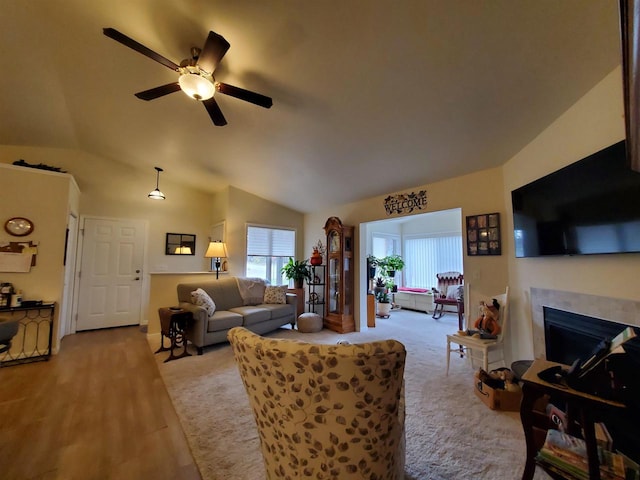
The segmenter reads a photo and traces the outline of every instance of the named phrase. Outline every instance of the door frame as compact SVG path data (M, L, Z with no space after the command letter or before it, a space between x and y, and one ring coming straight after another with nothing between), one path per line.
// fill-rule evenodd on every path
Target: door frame
M94 215L80 215L78 226L77 244L75 265L72 313L72 320L68 334L75 334L77 330L78 311L80 290L80 275L81 263L84 245L84 227L86 219L114 221L137 221L142 223L144 228L142 260L143 264L142 269L142 281L140 297L140 308L139 325L146 324L146 312L148 307L149 297L149 288L148 259L149 221L145 219L116 217L110 217Z
M77 213L69 212L67 222L67 237L65 243L65 257L64 280L64 286L59 313L58 337L56 349L59 349L60 341L67 335L75 332L75 325L73 321L73 307L75 300L76 258L78 243L79 219Z

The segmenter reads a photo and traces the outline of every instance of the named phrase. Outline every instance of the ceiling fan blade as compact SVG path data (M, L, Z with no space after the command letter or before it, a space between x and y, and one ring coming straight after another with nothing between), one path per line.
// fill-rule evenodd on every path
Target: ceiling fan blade
M166 95L181 90L180 86L178 82L167 84L144 91L136 93L135 96L140 99L144 100L149 101Z
M227 122L222 112L214 98L213 97L209 99L202 102L209 114L213 122L217 126L223 126L227 124Z
M260 94L224 83L217 82L216 87L217 91L230 96L246 101L265 108L270 108L273 103L271 98Z
M197 65L207 72L212 74L217 67L220 61L226 53L230 46L226 39L220 35L212 31L210 31L205 44L198 58Z
M103 28L103 34L128 47L162 64L175 71L179 69L178 65L159 54L153 51L136 41L116 30L112 28Z

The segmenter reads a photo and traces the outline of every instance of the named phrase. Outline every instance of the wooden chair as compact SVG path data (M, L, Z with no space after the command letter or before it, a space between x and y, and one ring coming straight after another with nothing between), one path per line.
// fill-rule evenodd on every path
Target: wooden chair
M462 330L463 326L464 304L463 286L464 280L463 275L459 272L444 272L436 275L438 282L436 297L434 299L434 310L432 318L437 319L441 318L444 313L445 306L455 307L458 317L459 329Z
M459 353L461 357L468 356L474 369L474 360L482 360L483 370L488 371L488 363L504 362L504 353L503 342L507 329L509 314L509 287L506 287L505 293L493 296L487 299L489 304L494 297L500 305L498 322L502 328L496 339L483 339L477 338L467 335L462 335L458 333L447 335L447 364L446 373L448 376L451 352ZM499 357L489 362L489 353L492 351L499 351ZM452 348L451 343L457 344L458 348Z

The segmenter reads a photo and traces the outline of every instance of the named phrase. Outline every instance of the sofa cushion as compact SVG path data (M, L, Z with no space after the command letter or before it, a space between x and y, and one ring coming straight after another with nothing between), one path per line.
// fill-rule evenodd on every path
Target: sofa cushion
M243 318L240 314L228 311L219 310L215 312L213 316L208 319L207 326L207 332L212 332L226 330L236 326L242 326L243 322Z
M178 298L179 302L191 302L190 292L198 288L202 288L214 301L216 305L216 310L229 310L230 308L243 305L243 301L238 288L238 284L235 277L222 277L218 280L211 280L194 283L186 283L178 284L177 288Z
M230 309L230 311L241 315L244 317L243 325L248 326L262 322L270 320L272 317L272 313L270 309L259 306L243 306Z
M263 304L286 304L286 295L288 288L287 284L283 286L266 286L264 296Z
M196 305L203 307L206 311L208 316L211 317L215 313L216 307L215 303L207 293L202 288L198 288L191 292L191 302Z
M447 287L446 298L448 300L458 300L463 298L464 293L464 289L463 285L452 285Z
M258 306L271 312L271 318L275 319L288 316L295 316L295 311L294 306L290 304L263 304Z

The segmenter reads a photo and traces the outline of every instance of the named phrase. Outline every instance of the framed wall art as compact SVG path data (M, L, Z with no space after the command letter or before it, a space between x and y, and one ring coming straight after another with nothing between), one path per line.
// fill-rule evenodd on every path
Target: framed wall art
M492 255L501 255L501 246L500 223L499 212L486 214L470 216L466 216L467 244L467 255L471 256Z
M196 239L196 235L191 234L171 233L166 233L166 242L165 255L195 255Z

